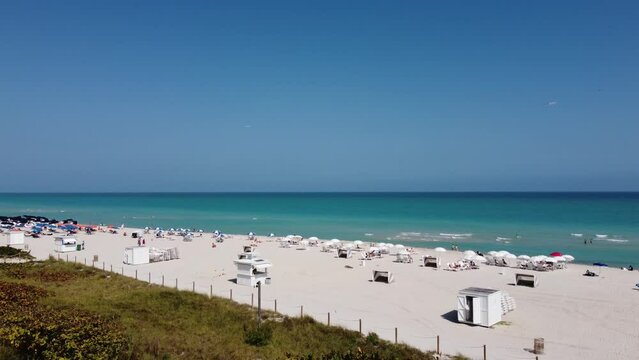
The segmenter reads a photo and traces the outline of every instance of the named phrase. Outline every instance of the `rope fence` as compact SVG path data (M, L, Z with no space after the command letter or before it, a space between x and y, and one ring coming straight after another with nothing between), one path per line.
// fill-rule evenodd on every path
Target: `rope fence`
M258 300L254 292L248 293L238 293L229 288L228 292L222 289L215 288L212 283L204 285L191 281L180 287L181 283L178 278L169 278L163 274L159 274L148 271L144 272L124 266L114 266L103 261L97 261L97 257L93 259L72 257L67 254L63 256L50 254L50 258L76 264L84 264L88 266L118 275L131 277L149 284L202 294L211 298L215 296L228 299L237 303L249 304L253 308ZM329 326L339 326L358 331L363 337L363 319L357 319L333 317L331 312L305 311L304 305L296 304L278 305L278 298L262 298L262 310L266 305L270 305L274 312L284 310L287 314L280 312L280 314L303 318L305 315ZM421 347L427 351L433 351L438 354L442 353L440 335L427 335L409 334L404 336L409 338L422 340L426 345ZM401 341L399 327L370 327L368 333L383 333L389 335L384 337L399 345ZM464 346L460 348L468 350L466 356L473 356L472 358L488 360L489 348L485 345L474 346ZM508 359L525 360L539 360L538 356L531 352L531 356L518 355L508 356ZM495 349L515 351L523 351L524 349L496 346ZM500 358L492 357L491 360Z

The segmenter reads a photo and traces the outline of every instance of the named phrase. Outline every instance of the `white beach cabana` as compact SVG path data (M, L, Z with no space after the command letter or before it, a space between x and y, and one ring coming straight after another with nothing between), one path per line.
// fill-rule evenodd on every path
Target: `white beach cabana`
M424 256L423 261L423 266L426 267L439 268L441 265L441 261L438 257L430 256Z
M337 255L338 258L342 258L347 259L352 257L352 253L351 249L346 248L342 248L338 250Z
M389 284L393 282L394 278L393 274L389 271L374 270L373 272L372 281L375 282L381 282Z
M146 264L150 263L150 248L145 246L133 246L129 247L125 248L123 263L131 265L137 265Z
M472 324L486 327L490 327L501 321L502 311L501 307L502 293L498 290L474 287L470 287L459 291L457 298L457 318L460 323Z
M77 244L77 239L72 236L59 236L54 238L54 250L57 252L71 252L80 250L81 246Z
M14 247L23 247L25 244L25 237L23 232L21 231L11 231L8 233L7 242L7 246Z

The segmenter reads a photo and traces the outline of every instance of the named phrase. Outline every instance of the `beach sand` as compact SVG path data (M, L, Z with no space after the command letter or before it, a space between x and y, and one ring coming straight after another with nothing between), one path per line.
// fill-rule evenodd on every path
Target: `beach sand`
M477 270L454 272L421 267L419 261L422 254L441 256L443 264L463 258L460 252L436 253L432 250L418 249L411 264L394 263L395 256L387 255L381 259L367 261L362 268L358 255L348 259L337 259L335 253L320 252L321 246L298 251L295 246L283 248L272 238L260 237L261 242L257 248L258 254L274 263L269 272L273 283L262 288L262 307L273 310L276 299L278 312L299 317L302 305L304 314L326 323L330 311L331 324L358 331L360 318L364 334L375 331L380 337L393 341L397 330L398 340L424 350L436 350L436 335L440 336L441 351L448 354L461 353L473 359L481 359L486 344L488 359L535 359L532 349L535 338L545 338L545 354L538 359L639 359L639 318L635 315L639 304L639 292L633 285L639 281L639 273L603 268L599 277L582 277L586 269L597 270L584 265L570 264L567 269L535 274L539 277L539 286L535 288L513 286L514 274L521 270L484 266ZM174 287L177 277L179 289L192 290L194 281L197 293L209 294L212 284L213 294L228 298L232 289L234 301L251 304L251 294L257 307L257 289L235 284L235 267L233 262L244 245L250 244L246 236L231 236L214 248L212 234L196 235L192 242L184 242L179 236L157 239L149 234L145 235L146 245L161 248L178 247L181 259L135 266L123 264L124 247L137 245L135 238L98 232L92 235L78 234L77 239L86 243L86 250L60 254L61 259L91 264L94 255L99 255L95 266L134 277L137 269L138 279L155 283L160 285L163 275L165 286ZM517 308L501 319L506 323L489 328L459 324L456 319L456 294L465 287L483 287L506 291L516 300ZM25 238L33 256L43 259L54 253L52 235L39 238ZM396 282L389 284L369 282L374 269L393 271ZM128 234L137 230L125 229Z

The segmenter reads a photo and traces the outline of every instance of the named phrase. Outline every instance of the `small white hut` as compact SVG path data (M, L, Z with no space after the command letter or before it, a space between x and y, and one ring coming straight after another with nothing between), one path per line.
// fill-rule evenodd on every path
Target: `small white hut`
M79 246L75 237L71 236L59 236L54 238L54 250L57 252L71 252L80 250Z
M142 246L132 246L130 247L126 247L125 250L123 262L126 264L134 265L147 264L150 262L150 252L148 247Z
M8 235L8 239L7 246L16 247L23 247L25 244L25 240L24 233L21 231L10 231Z
M471 287L459 291L457 298L457 306L458 322L463 323L472 324L486 327L490 327L501 321L502 311L501 305L502 299L502 294L499 290Z

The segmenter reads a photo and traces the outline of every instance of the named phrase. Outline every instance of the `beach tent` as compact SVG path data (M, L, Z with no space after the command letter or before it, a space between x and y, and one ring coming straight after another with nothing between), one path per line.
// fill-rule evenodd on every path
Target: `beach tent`
M486 327L490 327L501 321L502 310L501 303L502 294L499 290L471 287L459 291L457 298L457 317L459 322L477 325Z
M352 256L352 251L349 249L343 248L338 250L338 258L345 258L345 259L353 257Z
M21 231L10 231L8 235L7 246L16 247L21 247L25 245L25 240L24 233Z
M441 260L439 258L431 256L425 256L423 259L424 267L426 267L439 268L441 264Z
M143 246L132 246L130 247L126 247L125 250L123 262L126 264L133 265L148 264L150 261L150 248Z
M394 281L394 277L392 273L390 271L386 271L374 270L373 273L372 281L375 282L381 282L390 284L390 283Z
M57 252L69 252L76 251L80 250L80 246L77 245L77 241L75 237L71 236L59 236L54 238L54 250Z
M537 276L533 274L532 274L519 273L515 274L515 283L517 286L521 286L536 287L538 284L538 280Z

